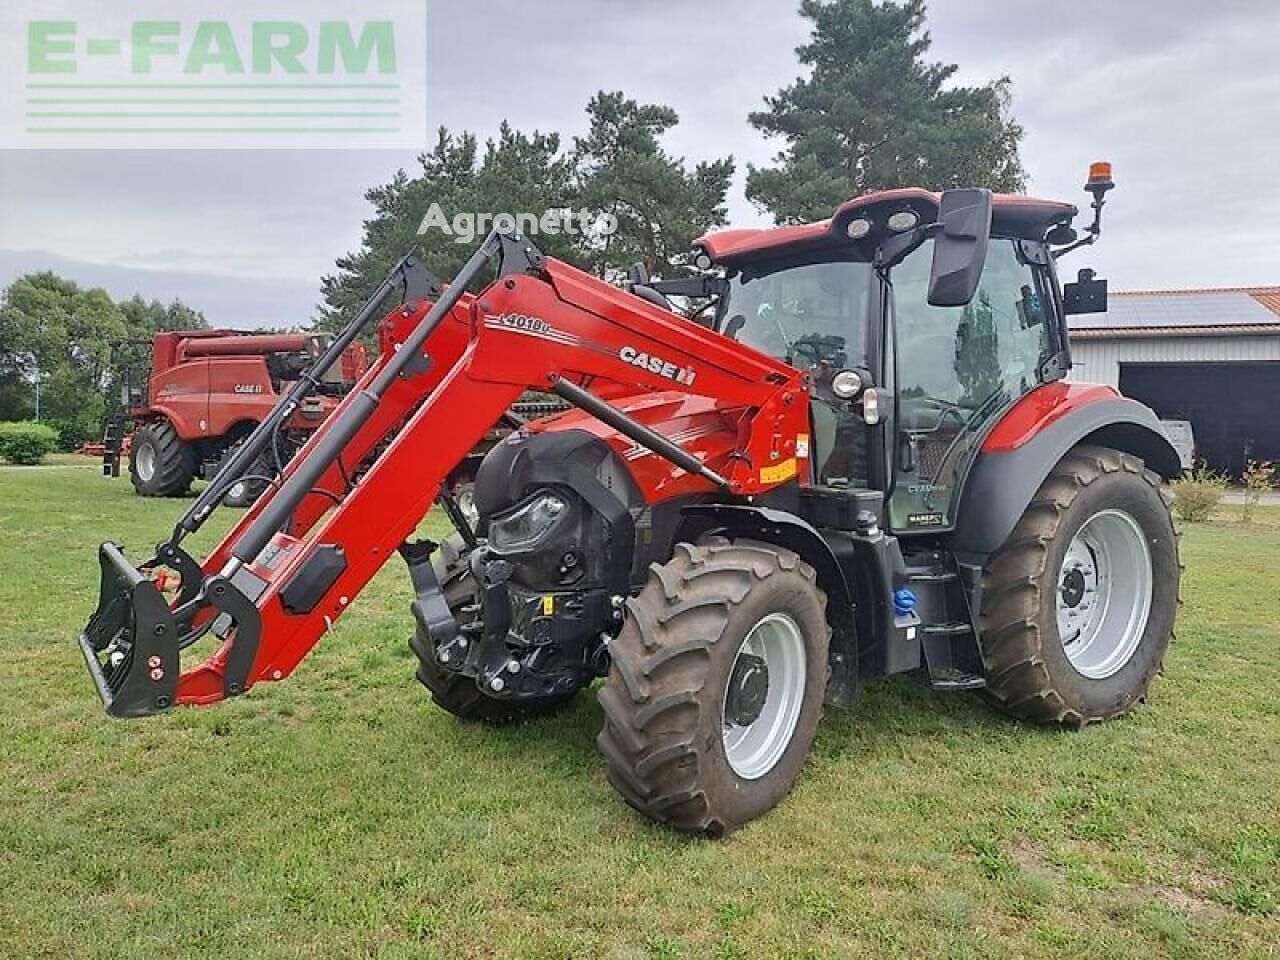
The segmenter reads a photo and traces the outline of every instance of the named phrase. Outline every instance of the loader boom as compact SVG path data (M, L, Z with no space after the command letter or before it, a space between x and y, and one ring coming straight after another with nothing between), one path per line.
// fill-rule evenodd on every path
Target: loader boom
M732 497L748 498L796 476L797 440L808 432L808 375L553 259L545 259L521 237L493 234L438 301L407 302L383 321L380 358L264 495L200 566L200 589L185 583L168 622L151 622L139 610L155 610L152 582L112 572L104 546L104 596L111 583L123 583L136 612L120 618L94 616L81 646L109 689L113 664L122 688L127 674L150 671L143 702L108 704L109 712L125 715L154 712L173 703L206 704L243 692L260 680L286 677L342 614L377 571L409 538L434 503L448 474L527 389L555 391L689 473L707 492L719 487ZM608 401L670 389L711 398L738 423L739 447L722 462L704 463L631 419ZM143 664L136 635L143 626L180 649L210 630L223 641L208 659L173 680L168 650L151 653ZM499 277L476 297L463 292L498 251L503 254ZM171 546L153 565L182 568L181 551Z

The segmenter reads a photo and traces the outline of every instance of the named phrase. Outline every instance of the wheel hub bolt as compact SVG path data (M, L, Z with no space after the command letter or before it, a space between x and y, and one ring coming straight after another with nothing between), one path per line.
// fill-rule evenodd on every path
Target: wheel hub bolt
M501 692L505 687L505 682L501 676L496 676L491 679L489 685L491 690L495 692Z

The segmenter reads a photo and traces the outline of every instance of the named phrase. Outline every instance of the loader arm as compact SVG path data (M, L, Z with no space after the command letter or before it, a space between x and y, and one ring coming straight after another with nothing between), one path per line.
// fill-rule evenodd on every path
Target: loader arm
M179 704L208 704L244 692L260 680L278 680L288 675L349 607L375 573L400 549L412 563L424 554L408 542L439 494L445 479L526 389L553 390L730 498L750 498L796 476L806 447L796 441L808 432L808 375L540 253L519 236L493 234L438 300L405 303L382 322L380 358L276 481L199 567L175 545L162 545L155 559L135 569L113 544L103 544L101 601L80 642L109 714L139 717ZM608 401L672 388L708 397L738 422L738 442L730 454L706 463L635 421ZM219 646L205 661L183 672L179 652L208 633L220 638ZM165 601L153 576L162 565L187 572L178 599ZM474 297L463 293L490 258L503 253L499 278Z

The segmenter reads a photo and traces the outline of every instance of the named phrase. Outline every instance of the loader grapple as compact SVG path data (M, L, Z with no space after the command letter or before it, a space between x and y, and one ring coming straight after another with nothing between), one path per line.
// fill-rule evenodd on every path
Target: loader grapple
M133 566L115 544L106 542L99 549L101 580L98 606L79 639L81 650L108 714L117 717L139 717L163 711L174 705L179 675L178 630L173 611L155 583Z

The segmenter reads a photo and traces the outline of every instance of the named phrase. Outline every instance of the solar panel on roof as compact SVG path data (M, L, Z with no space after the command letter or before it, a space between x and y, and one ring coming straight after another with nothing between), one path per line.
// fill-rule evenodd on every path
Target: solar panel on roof
M1280 317L1245 291L1221 291L1156 294L1111 295L1107 313L1075 316L1070 318L1070 328L1082 330L1234 326L1247 325L1280 325Z

